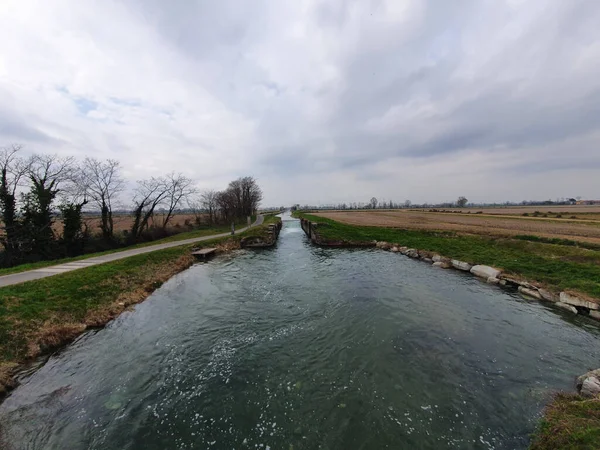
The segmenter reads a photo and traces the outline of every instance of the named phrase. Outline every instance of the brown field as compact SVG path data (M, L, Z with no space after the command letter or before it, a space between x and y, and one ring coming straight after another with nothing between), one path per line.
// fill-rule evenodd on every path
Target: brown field
M344 211L316 212L312 214L354 225L390 227L394 228L445 231L451 231L460 233L509 237L519 235L533 235L546 238L555 238L600 244L600 223L592 220L577 220L525 217L519 217L507 215L499 216L488 214L458 214L408 210L384 211Z
M168 228L187 228L186 221L192 226L196 226L196 215L192 214L177 214L169 220ZM133 216L128 214L113 216L115 235L126 230L130 230L133 223ZM100 226L101 220L99 216L88 216L83 219L89 230L93 234L101 234ZM165 214L156 214L149 222L149 226L162 226ZM56 219L52 226L54 233L59 237L62 233L63 225L61 219ZM200 214L203 225L207 223L207 214ZM0 236L4 233L0 228ZM1 229L2 223L0 220L0 227Z
M536 211L542 214L547 214L550 218L560 214L564 218L575 216L579 219L600 220L600 205L565 205L561 206L543 205L537 206L520 206L465 208L436 208L439 210L464 213L478 213L494 215L521 215L526 214L533 215Z
M187 227L186 222L194 226L196 225L196 216L193 214L177 214L169 220L168 227L183 228ZM133 223L133 215L118 215L114 217L114 231L116 234L126 230L130 230ZM85 223L92 234L99 234L101 220L99 216L84 217ZM162 226L165 215L156 213L149 223L150 226ZM54 230L59 236L62 232L62 222L58 219L53 225Z

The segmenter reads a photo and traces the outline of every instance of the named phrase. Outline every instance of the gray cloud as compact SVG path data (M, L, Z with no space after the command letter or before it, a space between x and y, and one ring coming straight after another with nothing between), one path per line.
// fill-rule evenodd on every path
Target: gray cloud
M597 197L600 125L600 5L593 0L532 2L516 0L494 1L464 0L449 2L407 0L266 2L130 0L124 4L116 1L74 6L68 2L42 7L35 23L22 27L31 18L17 6L0 14L0 24L28 54L18 53L6 43L0 43L0 86L11 106L0 113L0 142L22 141L35 150L121 158L131 180L178 169L198 178L201 186L218 188L237 175L254 174L265 183L266 204L362 201L374 195L398 200L449 201L462 194L476 201L497 201L577 195ZM111 21L111 33L98 24Z

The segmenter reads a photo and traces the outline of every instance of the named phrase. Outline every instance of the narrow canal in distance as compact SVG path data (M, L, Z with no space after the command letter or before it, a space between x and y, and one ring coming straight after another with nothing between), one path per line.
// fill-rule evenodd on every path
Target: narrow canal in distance
M173 278L143 303L100 330L88 333L52 358L0 404L0 442L6 449L294 449L525 449L544 405L556 389L572 390L574 377L598 366L600 359L600 330L595 326L488 285L466 274L441 270L396 254L375 250L320 249L309 244L297 221L286 216L277 247L269 250L236 252L196 266Z

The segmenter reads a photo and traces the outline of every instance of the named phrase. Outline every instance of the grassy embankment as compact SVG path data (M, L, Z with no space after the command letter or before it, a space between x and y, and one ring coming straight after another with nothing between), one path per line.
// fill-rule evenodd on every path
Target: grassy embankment
M347 225L317 216L297 212L296 217L303 217L319 224L318 232L326 240L345 242L349 244L354 242L387 241L414 248L436 252L445 256L471 262L492 265L520 277L543 284L555 290L570 289L600 298L600 252L571 246L517 239L498 238L425 231ZM584 399L577 395L558 394L546 409L543 420L531 443L531 450L575 449L580 450L600 449L600 398Z
M192 248L217 246L225 250L239 247L239 242L242 237L262 232L275 218L265 218L265 224L234 236L229 236L140 255L22 284L0 288L0 394L11 382L11 375L15 367L32 358L71 341L88 327L101 326L117 316L129 306L144 300L148 295L175 274L189 267L194 261L191 252Z
M600 448L600 398L586 399L574 394L558 394L546 409L544 416L530 446L530 450L596 450Z

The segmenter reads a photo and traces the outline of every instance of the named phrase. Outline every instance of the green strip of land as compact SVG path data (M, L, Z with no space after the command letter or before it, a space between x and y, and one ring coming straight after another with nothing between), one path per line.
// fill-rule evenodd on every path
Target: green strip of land
M318 232L325 240L340 241L350 244L358 242L386 241L422 250L436 252L444 256L474 263L490 265L502 269L506 272L543 285L556 291L570 290L582 293L600 299L600 251L573 246L519 239L498 238L442 232L437 232L378 227L348 225L318 216L302 213L295 214L318 224Z

